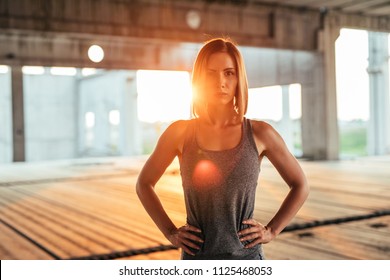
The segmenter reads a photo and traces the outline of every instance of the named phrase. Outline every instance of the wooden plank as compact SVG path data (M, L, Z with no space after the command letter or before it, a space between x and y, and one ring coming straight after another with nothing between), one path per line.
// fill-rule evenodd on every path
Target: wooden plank
M65 229L71 229L72 234L74 234L88 238L89 242L94 243L94 253L105 253L110 250L123 250L128 249L129 244L124 242L127 238L134 242L145 242L142 246L146 247L156 242L150 242L148 243L146 238L143 238L136 233L121 228L105 221L96 216L86 214L59 206L48 202L44 200L37 198L32 195L23 199L23 204L17 206L23 211L34 213L34 215L42 217L46 225L56 224ZM19 198L13 194L9 194L8 197L15 200ZM17 205L14 201L13 206ZM100 230L104 227L105 231Z
M326 226L305 230L282 234L275 240L269 244L265 245L273 259L284 259L292 257L298 259L322 259L321 255L327 259L390 259L390 241L388 237L390 234L390 217L386 216L368 220L348 223L339 225ZM368 225L381 223L386 226L379 231ZM294 255L294 248L299 251L299 256Z
M151 240L145 236L146 230L142 234L137 232L133 233L130 229L120 228L108 223L104 223L100 217L91 215L85 215L78 211L71 211L68 209L59 207L54 204L47 204L44 200L34 199L34 194L18 197L14 195L15 191L10 189L6 190L2 190L4 195L0 200L3 206L7 205L7 207L1 207L0 215L9 222L29 232L33 237L38 239L43 245L57 254L62 258L66 258L96 254L100 254L115 251L127 250L133 247L142 248L151 246L155 246L158 242L155 240ZM66 247L68 251L64 252L56 250L61 246ZM47 236L52 237L45 240L39 236ZM85 213L93 213L92 210ZM3 198L8 197L8 201Z
M44 260L49 260L53 258L50 255L43 251L26 239L18 234L14 231L2 223L0 223L0 260L13 260L18 259L33 260L37 259Z
M97 182L92 181L87 184L82 182L75 184L61 184L61 187L50 188L45 191L45 197L54 203L59 203L56 201L61 201L61 204L66 206L82 214L92 216L92 219L98 219L106 221L106 223L114 223L124 230L131 231L138 235L142 236L146 239L153 236L154 245L166 240L161 234L149 235L147 229L155 227L151 220L143 209L141 204L135 194L131 196L128 190L127 195L117 199L105 190L100 188ZM74 195L68 195L73 193ZM136 215L133 213L139 213Z
M0 218L13 226L61 258L82 257L110 252L153 247L169 243L154 224L143 208L135 192L136 176L146 158L127 159L119 158L99 165L83 160L82 164L56 163L51 166L40 164L36 165L20 164L0 169L0 180L5 183L0 189ZM390 175L390 160L378 161L374 159L367 162L301 162L311 186L311 195L292 223L301 223L370 213L379 209L390 209L389 197ZM389 241L385 238L389 233L387 228L381 225L389 223L387 216L379 218L339 225L321 227L282 234L273 242L264 246L267 258L274 259L363 259L365 251L367 259L380 259L388 256ZM264 223L269 222L289 190L273 167L264 160L256 197L255 218ZM178 226L185 224L186 214L178 164L175 160L156 186L156 190L168 214ZM0 237L18 240L7 247L0 247L0 258L44 258L48 255L13 231L0 232ZM170 250L148 254L129 257L129 259L180 259L180 250ZM5 188L8 179L16 184ZM31 255L27 255L25 247L31 248ZM376 229L369 224L379 225Z

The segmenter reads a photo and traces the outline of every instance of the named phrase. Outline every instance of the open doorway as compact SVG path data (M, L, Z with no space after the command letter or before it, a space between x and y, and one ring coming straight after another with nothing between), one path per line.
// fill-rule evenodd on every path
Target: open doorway
M301 122L301 84L291 84L289 85L282 85L249 89L248 111L246 115L248 118L265 121L271 124L282 136L291 153L298 157L302 156L302 145Z
M381 155L390 152L390 107L389 76L389 35L386 33L370 32L363 30L345 29L341 29L339 37L336 42L336 64L338 124L340 133L340 158L351 158L370 155Z
M341 29L339 37L336 42L336 61L337 101L338 123L339 128L340 158L348 158L367 155L367 137L369 113L369 78L367 73L368 61L368 35L367 31L361 30Z

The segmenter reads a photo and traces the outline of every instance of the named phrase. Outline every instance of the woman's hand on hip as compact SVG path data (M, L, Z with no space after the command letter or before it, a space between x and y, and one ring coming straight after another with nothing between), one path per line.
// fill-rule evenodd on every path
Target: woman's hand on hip
M205 242L200 238L191 232L196 232L200 234L201 230L191 225L187 224L183 226L172 231L168 237L167 235L167 239L175 246L181 248L187 253L191 255L195 255L190 249L190 248L198 250L201 248L194 242L200 243Z
M270 227L265 226L253 219L243 220L243 224L248 225L249 225L249 227L238 232L238 235L240 239L241 242L251 240L251 242L244 247L247 248L251 248L258 244L263 244L267 243L271 241L275 238L275 234Z

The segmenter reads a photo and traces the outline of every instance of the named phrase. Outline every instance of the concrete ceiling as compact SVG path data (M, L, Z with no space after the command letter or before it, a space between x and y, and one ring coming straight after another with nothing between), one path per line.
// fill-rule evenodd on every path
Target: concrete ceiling
M305 9L310 9L319 10L324 12L333 10L334 11L338 11L344 13L349 13L370 16L390 16L390 1L386 0L253 0L245 1L245 0L241 2L264 3L275 5L301 7ZM237 3L242 1L234 1Z

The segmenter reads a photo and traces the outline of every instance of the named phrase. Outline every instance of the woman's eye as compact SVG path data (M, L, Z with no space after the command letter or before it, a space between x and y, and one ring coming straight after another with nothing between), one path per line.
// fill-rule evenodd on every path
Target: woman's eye
M226 71L225 74L227 76L234 76L235 74L235 72L233 71Z

